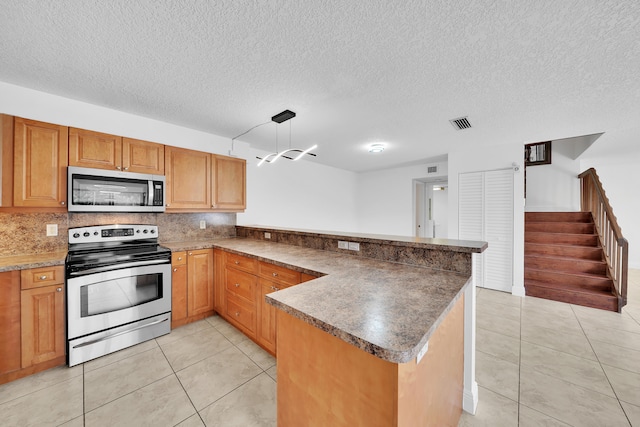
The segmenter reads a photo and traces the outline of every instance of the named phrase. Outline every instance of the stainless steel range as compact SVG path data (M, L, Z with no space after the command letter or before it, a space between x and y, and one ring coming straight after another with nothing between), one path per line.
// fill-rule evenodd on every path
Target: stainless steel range
M69 250L66 262L68 366L72 366L171 332L171 251L158 245L158 227L153 225L104 225L69 229Z

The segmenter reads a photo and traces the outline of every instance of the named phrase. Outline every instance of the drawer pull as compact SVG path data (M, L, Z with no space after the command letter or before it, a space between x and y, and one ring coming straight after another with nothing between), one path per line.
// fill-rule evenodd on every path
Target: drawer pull
M189 255L191 256L194 254L191 252L189 252Z
M235 314L237 318L238 317L240 316L240 312L236 312Z
M40 275L40 280L46 280L47 278L47 276L46 275L42 275L41 277Z
M235 283L235 287L238 288L240 286L239 283Z
M58 292L62 292L62 288L60 287L59 287L55 290Z
M182 257L178 257L178 261L181 261L182 259Z
M235 265L239 265L240 263L240 262L236 260L235 262L234 260Z
M275 272L273 273L272 274L273 277L277 277L278 275L279 274Z
M175 268L174 267L173 272L177 272L177 268Z

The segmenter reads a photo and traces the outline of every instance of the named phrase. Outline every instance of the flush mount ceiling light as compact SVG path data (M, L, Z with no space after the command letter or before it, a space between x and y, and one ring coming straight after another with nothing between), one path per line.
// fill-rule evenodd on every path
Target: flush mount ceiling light
M261 161L257 165L260 166L264 163L274 163L281 157L289 160L296 161L307 155L315 157L317 155L310 152L317 148L317 144L310 147L304 150L291 147L291 122L289 122L289 148L279 152L278 145L278 129L277 125L296 117L296 113L290 110L286 110L271 117L271 121L260 124L253 127L232 139L232 151L233 149L233 141L241 136L246 134L256 128L272 122L276 123L276 151L262 158L260 157L255 157Z
M369 150L370 153L379 153L383 152L385 148L384 144L379 143L375 143L375 144L370 145Z

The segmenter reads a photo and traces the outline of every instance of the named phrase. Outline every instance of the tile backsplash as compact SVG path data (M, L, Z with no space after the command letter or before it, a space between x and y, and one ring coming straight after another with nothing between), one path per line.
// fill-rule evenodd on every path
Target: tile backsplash
M169 214L161 213L0 213L0 256L4 256L45 253L66 250L68 243L67 237L69 228L84 226L107 224L150 224L159 226L159 242L195 240L205 240L215 238L231 237L236 235L236 213L173 213ZM46 237L46 224L58 224L58 236ZM206 223L206 229L202 230L199 226L203 219Z

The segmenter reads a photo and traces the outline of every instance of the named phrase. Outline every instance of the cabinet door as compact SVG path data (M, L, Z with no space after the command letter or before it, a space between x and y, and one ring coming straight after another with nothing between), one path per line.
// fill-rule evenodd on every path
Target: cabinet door
M123 170L131 172L164 175L165 171L164 162L165 162L164 145L145 141L127 138L123 138L122 143L122 164Z
M181 265L174 265L172 269L172 323L185 319L187 316L188 311L187 306L187 264Z
M214 249L214 308L216 312L224 317L226 312L225 280L225 253L219 249Z
M68 127L18 118L14 120L14 206L23 207L64 207L66 203L66 172L68 153Z
M65 355L64 288L61 284L25 290L21 292L21 310L22 364L23 368L39 363L57 358Z
M277 290L278 286L276 283L260 278L258 284L259 284L258 307L258 329L257 340L266 349L275 354L276 350L276 308L265 302L265 295L266 295Z
M21 365L21 352L20 303L20 273L18 270L0 273L0 375L20 369Z
M213 311L214 300L213 291L213 249L205 249L199 250L188 251L188 257L187 261L188 269L188 287L187 291L188 311L188 315L192 316L210 311Z
M213 199L212 208L218 210L244 211L246 208L246 161L243 159L215 155L212 156L213 166L212 182L213 194Z
M69 165L110 170L122 170L122 137L82 129L70 128L69 133Z
M210 185L211 175L211 154L190 150L166 146L165 151L166 196L167 200L166 205L168 210L179 209L211 209L211 189Z

